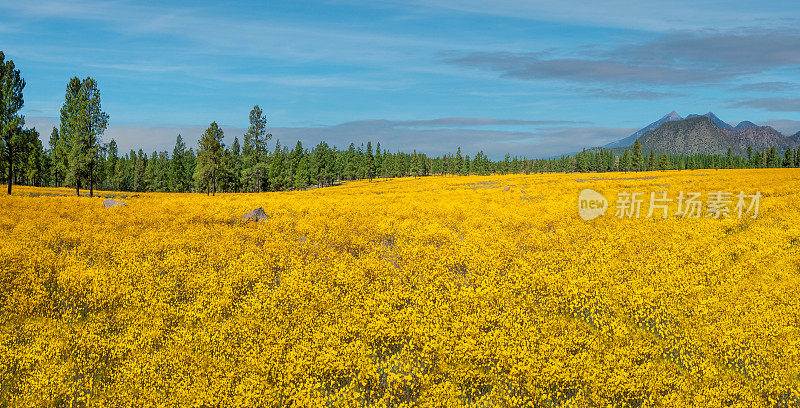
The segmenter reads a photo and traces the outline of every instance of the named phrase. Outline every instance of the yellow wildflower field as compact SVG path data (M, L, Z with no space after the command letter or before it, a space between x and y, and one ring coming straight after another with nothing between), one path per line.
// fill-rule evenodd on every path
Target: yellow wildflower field
M0 198L0 406L545 406L717 406L772 407L800 405L800 173L795 169L766 169L628 173L434 177L365 181L311 191L207 196L202 194L128 193L125 207L104 208L100 198L58 196L75 190L15 187L15 195ZM730 217L689 218L674 215L646 217L650 192L676 197L681 192L733 192ZM578 214L578 194L589 187L609 199L606 215L586 222ZM619 192L643 191L642 217L616 218L614 204ZM761 194L758 216L737 217L733 210L738 192ZM243 222L241 215L262 205L269 217L265 222Z

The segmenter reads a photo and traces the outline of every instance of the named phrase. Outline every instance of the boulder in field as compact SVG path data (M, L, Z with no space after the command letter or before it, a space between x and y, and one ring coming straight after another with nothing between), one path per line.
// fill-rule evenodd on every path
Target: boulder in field
M104 208L108 208L120 206L126 206L126 203L122 201L118 201L110 198L103 201Z
M506 186L503 190L503 192L509 191L511 188L511 186Z
M247 213L243 216L243 220L248 221L246 220L250 220L257 221L266 220L268 217L263 208L264 207L260 207L258 208L253 210Z

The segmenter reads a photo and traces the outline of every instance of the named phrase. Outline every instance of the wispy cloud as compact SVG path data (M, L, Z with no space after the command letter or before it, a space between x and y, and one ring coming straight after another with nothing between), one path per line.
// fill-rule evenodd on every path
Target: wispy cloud
M797 83L774 81L772 82L763 82L744 84L738 86L731 89L732 91L741 92L779 92L795 90L799 87Z
M90 63L86 66L94 68L113 70L128 71L144 73L157 73L178 72L182 71L185 72L190 70L190 67L184 66L153 65L146 63L109 64L100 64Z
M730 104L729 107L742 108L752 108L775 112L800 112L800 98L756 98L737 102Z
M800 29L796 27L766 29L762 27L739 28L725 31L715 30L706 30L673 32L657 37L651 41L636 45L621 47L610 53L626 60L644 64L660 64L696 66L706 69L710 68L723 69L723 73L734 73L739 70L754 72L766 69L794 66L800 64L800 49L796 46L800 41Z
M411 7L420 8L424 10L440 9L449 12L454 11L473 14L503 17L508 18L571 24L584 26L668 32L678 29L689 30L704 28L711 26L728 29L742 27L743 15L752 24L784 25L789 26L796 22L795 16L800 13L800 6L794 2L774 1L753 2L746 0L732 0L724 2L701 0L675 0L668 3L653 1L625 0L612 0L600 2L587 2L582 0L540 1L512 0L494 0L489 6L485 1L475 0L414 0Z
M35 2L17 2L0 5L1 9L34 19L62 19L88 21L104 25L105 30L135 37L154 36L164 39L185 41L192 49L182 51L210 55L228 55L279 58L289 58L308 62L324 59L343 62L376 63L398 62L409 56L405 50L422 48L437 49L458 44L443 39L408 35L389 35L376 32L368 33L327 22L299 23L288 20L272 20L266 23L255 15L249 17L222 15L210 8L197 6L176 8L166 4L142 3L123 1L106 2L81 0L75 1L42 0Z
M597 97L622 100L656 100L661 99L683 97L685 94L670 92L664 92L648 90L631 90L608 88L596 88L592 89L583 89L582 92Z
M789 69L800 65L800 51L796 46L800 41L800 29L786 28L769 30L743 29L730 32L708 31L667 33L640 44L624 45L608 50L594 48L541 52L516 53L508 52L472 52L459 55L447 55L442 59L447 63L494 72L505 78L528 80L543 80L554 79L579 83L606 83L656 85L676 85L709 84L727 81L749 74L754 74L773 69ZM656 92L641 95L657 96Z
M605 59L563 58L546 58L536 53L519 54L502 52L500 53L471 53L464 56L445 59L446 62L466 67L498 72L503 78L526 80L556 79L581 83L618 83L641 84L680 84L709 82L720 78L720 73L714 71L652 65L648 66L637 65L624 61Z

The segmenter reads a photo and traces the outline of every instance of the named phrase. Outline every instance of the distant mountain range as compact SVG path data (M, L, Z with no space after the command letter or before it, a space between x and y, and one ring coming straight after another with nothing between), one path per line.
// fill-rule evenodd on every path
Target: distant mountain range
M627 137L602 147L609 149L621 150L630 147L638 139L644 151L653 150L657 153L680 154L692 154L705 153L726 154L729 147L734 154L745 155L748 145L755 150L764 150L773 147L784 150L788 147L797 148L800 144L800 132L789 137L768 126L759 126L749 121L742 121L733 126L723 121L711 112L701 115L691 114L684 118L673 111L658 120L648 125Z

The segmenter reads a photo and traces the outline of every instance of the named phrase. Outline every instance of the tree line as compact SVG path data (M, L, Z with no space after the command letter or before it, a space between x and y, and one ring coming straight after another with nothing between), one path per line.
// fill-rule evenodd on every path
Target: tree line
M574 155L566 155L556 158L534 160L531 172L598 172L676 170L711 169L777 168L793 168L800 167L800 146L796 149L788 147L781 152L775 147L759 151L754 149L750 145L746 150L746 156L735 155L730 147L725 154L697 154L691 155L662 153L657 155L652 149L647 155L643 151L640 143L637 139L631 148L622 150L596 149L584 150Z
M140 149L121 154L114 139L104 144L101 138L108 125L109 115L102 110L98 83L90 77L69 79L61 112L59 126L52 129L47 147L43 144L36 128L26 128L22 110L25 82L16 66L0 52L0 145L2 152L0 163L0 181L6 183L9 195L13 184L75 188L77 196L87 186L91 197L95 189L146 192L257 192L290 190L330 186L344 181L379 178L414 177L433 175L505 174L514 173L640 171L648 170L738 168L800 167L800 149L787 149L782 154L774 147L763 152L747 148L747 158L734 155L729 148L726 155L705 154L691 155L643 154L639 141L622 152L604 149L585 150L577 154L545 159L530 159L506 154L503 160L492 161L481 151L471 157L462 153L460 146L454 153L431 157L419 152L391 152L369 142L358 146L352 143L346 149L330 146L324 141L311 148L306 147L298 140L292 149L276 140L271 148L266 115L259 106L253 106L249 116L249 128L240 141L238 134L230 146L225 146L223 129L214 121L207 127L198 141L198 149L188 148L181 134L177 135L173 151L155 151L149 154Z

